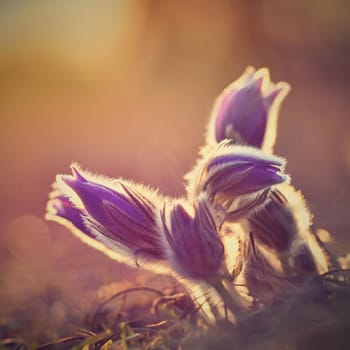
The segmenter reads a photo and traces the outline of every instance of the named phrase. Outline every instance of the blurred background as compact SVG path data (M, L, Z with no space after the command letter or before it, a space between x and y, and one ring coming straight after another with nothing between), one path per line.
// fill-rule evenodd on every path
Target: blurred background
M0 338L17 334L39 342L65 335L81 323L85 313L91 311L95 302L126 286L157 284L156 279L144 281L144 274L120 265L80 242L64 228L43 219L48 193L56 173L69 173L69 164L75 160L87 169L113 177L121 176L159 188L167 195L180 195L184 193L182 176L193 164L199 147L203 144L203 135L213 101L223 88L240 75L247 65L270 68L273 82L284 80L292 84L292 90L281 109L276 153L288 158L288 170L292 175L295 186L303 191L313 213L316 227L330 231L335 239L329 246L337 255L345 255L350 249L349 229L350 219L350 117L350 3L346 0L273 1L147 0L75 0L29 1L0 1L0 162L1 166L0 259Z

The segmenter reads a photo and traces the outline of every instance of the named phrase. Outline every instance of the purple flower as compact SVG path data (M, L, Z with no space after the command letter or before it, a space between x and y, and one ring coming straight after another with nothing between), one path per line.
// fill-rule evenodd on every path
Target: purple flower
M275 142L277 118L278 110L282 101L289 91L289 84L282 82L274 84L270 81L269 72L267 69L261 69L256 72L254 68L249 67L238 80L235 81L224 90L218 98L216 102L212 113L207 136L209 144L218 143L225 139L230 139L239 144L247 144L259 148L263 148L271 151Z
M316 274L318 269L322 274L330 269L329 256L318 240L310 228L312 220L311 214L308 209L301 193L296 191L291 185L283 184L274 189L266 202L257 210L249 214L247 218L248 225L246 227L258 244L266 247L279 258L283 270L287 276L298 277L300 281L304 281L312 275Z
M178 201L170 205L165 205L160 215L160 223L164 233L168 259L176 272L182 276L187 278L211 281L215 280L218 276L224 260L224 247L218 235L217 229L211 213L205 201L198 201L193 207L189 206L187 202L182 202Z
M243 195L247 195L259 192L268 189L272 186L288 181L289 177L283 173L285 162L282 158L275 156L269 155L259 150L245 146L230 145L228 141L223 141L208 155L201 160L197 165L195 171L192 172L192 178L189 182L188 191L190 199L197 197L201 192L206 192L210 201L225 200L229 199L234 200Z
M92 176L79 170L74 166L72 166L73 175L59 175L55 186L59 189L54 194L48 206L49 218L74 227L84 234L101 242L109 248L118 251L121 255L128 256L135 260L139 257L149 260L164 260L165 256L162 247L161 234L157 228L155 216L155 209L163 201L156 191L148 189L140 185L132 184L123 180L114 181Z

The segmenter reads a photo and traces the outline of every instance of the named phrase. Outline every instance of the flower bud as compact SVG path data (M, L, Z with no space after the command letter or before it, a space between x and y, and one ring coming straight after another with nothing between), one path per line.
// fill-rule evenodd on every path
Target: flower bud
M260 196L257 195L267 190L272 186L288 181L289 177L283 173L285 162L282 158L270 155L251 147L234 145L230 145L228 141L222 141L210 154L200 160L192 173L192 179L189 180L188 193L190 200L196 198L201 192L205 192L208 197L210 202L221 205L226 208L231 205L233 201L241 200L240 204L247 208L255 203L260 205ZM246 197L253 194L252 198Z
M271 193L268 200L261 207L249 214L245 221L248 223L245 227L246 231L252 234L256 241L277 255L281 261L283 269L287 276L298 276L306 278L313 274L326 272L330 267L330 257L325 249L312 231L311 226L311 215L307 207L303 196L290 185L283 184L276 187Z
M83 173L72 165L73 176L67 175L58 175L56 187L61 194L51 199L48 208L50 213L49 218L55 220L55 216L68 222L67 227L71 224L85 234L101 242L111 249L117 251L121 254L130 258L142 257L153 260L160 260L164 258L161 235L157 227L154 211L161 201L156 191L149 190L140 185L132 184L122 180L111 181L100 177L94 177L87 173Z
M215 223L205 201L199 200L192 208L185 202L178 201L172 204L165 205L160 215L160 222L165 238L165 245L167 248L167 256L171 265L178 274L186 278L210 281L214 280L218 277L220 269L224 260L224 247L219 237Z
M257 241L272 250L280 254L286 252L290 247L293 240L298 234L298 229L297 224L293 215L289 208L287 200L280 191L276 190L271 193L269 198L263 206L251 214L248 219L250 226L249 230Z
M254 68L249 67L238 80L235 81L224 90L218 98L214 106L209 125L207 138L208 144L213 144L218 143L225 139L231 139L234 143L241 144L246 144L255 147L271 151L275 142L277 123L277 114L282 101L289 91L289 85L284 82L280 82L274 85L270 80L268 69L261 69L256 72Z

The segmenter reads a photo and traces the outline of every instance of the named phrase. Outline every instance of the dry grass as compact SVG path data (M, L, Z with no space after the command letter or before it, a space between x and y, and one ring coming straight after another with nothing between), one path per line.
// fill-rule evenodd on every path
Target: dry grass
M77 330L72 336L63 338L56 341L38 345L34 344L27 344L19 338L22 334L15 334L1 341L1 349L15 349L19 350L30 349L46 350L57 349L105 349L195 349L294 349L298 350L321 349L348 349L350 345L350 270L336 270L314 278L298 290L293 290L281 300L269 307L249 313L234 326L228 322L223 321L214 326L207 325L198 312L198 308L185 293L174 288L169 289L163 292L155 288L145 287L129 288L114 294L98 305L96 309L85 317L82 328Z

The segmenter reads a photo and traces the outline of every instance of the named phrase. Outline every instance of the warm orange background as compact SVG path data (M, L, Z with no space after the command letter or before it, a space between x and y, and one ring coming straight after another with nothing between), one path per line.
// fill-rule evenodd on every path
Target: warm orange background
M111 290L118 289L127 278L131 286L140 277L80 243L66 229L43 220L47 196L55 174L68 172L70 162L77 161L85 168L110 176L122 176L160 188L165 194L178 195L184 193L182 176L194 163L198 147L203 143L203 133L214 98L226 85L239 76L247 65L270 67L272 81L284 80L292 84L292 91L282 107L276 152L288 159L288 169L297 188L302 189L315 216L315 226L330 230L336 239L330 247L341 255L349 251L350 195L350 95L350 6L347 0L228 1L84 0L67 1L9 1L0 3L0 160L1 168L0 255L0 336L6 335L10 328L22 332L43 333L40 324L49 324L42 339L62 335L64 321L81 317L82 312L90 307L90 300L112 292L105 286L114 281Z

